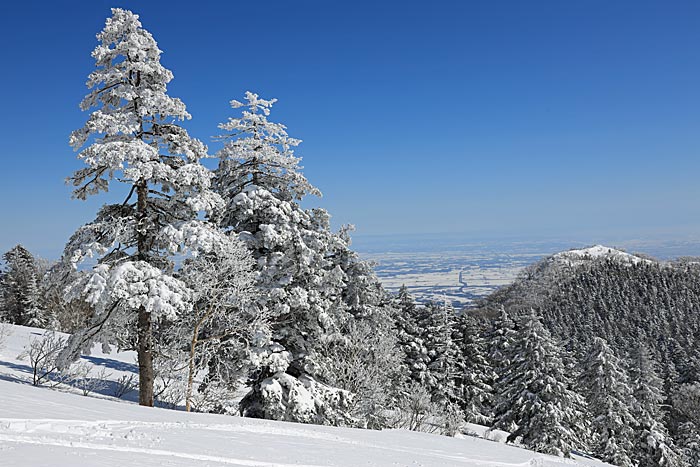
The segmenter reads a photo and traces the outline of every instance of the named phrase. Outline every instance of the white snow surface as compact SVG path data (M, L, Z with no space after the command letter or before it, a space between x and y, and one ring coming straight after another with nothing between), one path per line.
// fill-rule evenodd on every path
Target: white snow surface
M591 247L566 251L558 253L553 256L556 259L572 264L580 263L587 260L603 258L615 259L624 263L634 264L645 263L652 263L652 261L617 249L608 247L601 245L596 245Z
M16 358L30 338L37 338L45 331L12 325L10 335L0 349L0 466L16 466L167 466L171 467L214 466L471 466L487 467L608 465L588 459L564 459L544 455L496 442L473 437L456 438L399 430L378 431L307 425L143 407L105 396L85 397L76 392L31 386L27 363ZM112 379L131 370L134 359L134 353L102 354L96 347L94 356L87 362L113 370ZM475 432L481 427L473 426Z

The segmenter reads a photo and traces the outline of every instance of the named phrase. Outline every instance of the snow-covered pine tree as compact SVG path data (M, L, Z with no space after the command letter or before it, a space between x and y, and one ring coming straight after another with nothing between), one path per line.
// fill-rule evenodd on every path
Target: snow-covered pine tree
M689 466L696 466L700 465L700 427L691 421L687 421L680 424L675 434L675 440L685 463Z
M403 354L403 363L406 368L406 374L409 380L416 383L422 383L424 379L424 374L427 369L427 349L425 348L422 336L423 331L419 324L419 315L422 309L415 302L414 298L410 293L407 287L404 284L399 290L394 300L394 305L396 308L396 323L398 344Z
M648 348L644 345L640 344L633 355L630 371L633 389L634 402L633 415L636 420L635 426L635 450L634 459L638 467L654 467L658 466L671 467L688 467L678 451L664 423L665 415L662 410L662 406L666 399L663 393L663 381L658 375L656 368L656 363L650 355Z
M513 346L517 335L516 324L509 314L508 314L503 306L501 306L497 316L493 321L491 329L486 335L489 357L492 366L499 376L509 365L513 357Z
M93 308L86 302L79 299L67 301L65 295L66 287L76 281L82 272L67 266L61 262L57 262L49 267L41 282L41 293L46 310L50 310L50 314L55 323L55 330L71 334L85 327L93 314Z
M463 312L457 319L455 325L455 340L459 349L459 355L457 361L458 372L457 381L458 400L466 421L489 426L492 420L493 386L496 375L486 355L486 343L482 335L482 327L475 317L467 312Z
M677 418L676 422L677 426L674 432L674 439L684 458L687 464L691 466L700 465L700 382L682 384L676 391L673 397L673 411Z
M418 325L422 331L421 338L426 352L425 357L426 369L420 382L425 385L431 395L433 402L440 404L447 409L450 405L459 401L459 396L457 388L457 381L460 376L458 364L458 358L459 350L453 336L455 317L455 311L451 304L446 300L442 303L430 302L421 308L422 312L419 316Z
M35 258L28 250L21 245L17 245L2 255L5 263L4 271L0 275L0 316L4 315L3 320L16 324L37 327L43 327L47 325L50 319L42 304L39 287L40 277L40 272Z
M342 299L347 274L333 262L334 246L340 239L330 231L329 215L322 209L304 210L298 203L305 195L321 193L300 173L299 160L292 151L301 141L289 137L283 125L271 122L267 118L275 101L262 99L249 91L244 102L231 101L232 108L244 108L241 117L233 118L222 124L224 146L218 154L220 159L216 182L217 188L226 201L226 208L221 225L238 233L252 251L258 265L258 285L263 291L257 304L270 313L273 343L260 359L261 367L253 378L251 391L242 401L241 410L244 415L306 422L339 424L348 422L349 393L329 386L320 380L312 354L324 337L338 331L339 326L349 313Z
M175 277L175 257L200 250L213 251L227 241L225 236L202 219L223 206L222 198L209 189L212 175L198 160L207 156L205 145L190 136L177 122L190 118L182 101L167 94L167 85L174 75L160 64L161 51L150 33L143 28L136 14L115 7L103 30L96 36L100 44L92 51L97 67L90 75L87 84L91 90L81 103L81 110L93 109L84 127L72 133L70 141L87 167L77 171L68 180L75 188L74 197L80 199L108 190L111 181L116 180L124 186L125 198L121 203L102 206L94 221L82 227L72 236L65 249L62 261L75 268L85 258L98 256L97 265L80 276L70 289L68 298L82 297L94 306L94 315L89 326L73 335L60 360L64 367L93 341L114 342L120 333L127 333L126 341L134 344L138 354L139 374L139 401L141 405L153 406L153 328L156 321L172 319L191 310L189 287Z
M461 395L458 389L458 382L461 377L461 369L459 363L459 349L455 337L455 312L451 304L446 301L442 303L430 302L424 305L417 305L406 287L402 287L393 301L397 310L396 318L397 340L403 355L405 369L404 373L408 379L405 385L407 391L413 391L416 384L423 386L430 395L431 401L445 413L456 411L454 405L459 403ZM410 393L404 396L411 399Z
M569 456L572 449L585 449L588 437L588 426L585 411L585 402L582 397L571 389L571 379L566 373L558 345L534 314L530 313L518 321L518 333L513 344L508 366L501 375L496 386L498 392L495 413L494 427L510 431L508 442L517 441L536 451L562 456Z
M695 382L682 384L675 392L673 398L673 408L679 414L681 421L689 420L698 425L700 425L700 382L696 381Z
M604 461L622 467L634 467L632 459L634 452L634 417L631 412L632 391L627 373L621 361L615 355L603 338L596 337L586 358L581 366L580 387L587 400L592 419L593 438L592 443L592 454Z

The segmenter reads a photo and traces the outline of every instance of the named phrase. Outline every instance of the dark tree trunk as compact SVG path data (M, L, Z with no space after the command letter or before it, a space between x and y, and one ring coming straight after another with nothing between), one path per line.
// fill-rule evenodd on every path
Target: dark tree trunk
M139 405L146 406L152 407L154 401L153 390L154 380L153 357L153 344L151 314L143 305L138 311L137 335L138 343L137 347L139 370ZM146 232L147 226L143 224L147 223L147 202L148 190L146 181L140 181L137 187L138 243L138 259L142 261L147 261L148 241Z
M153 396L154 374L153 365L151 315L143 306L138 310L138 353L139 375L139 405L153 407Z

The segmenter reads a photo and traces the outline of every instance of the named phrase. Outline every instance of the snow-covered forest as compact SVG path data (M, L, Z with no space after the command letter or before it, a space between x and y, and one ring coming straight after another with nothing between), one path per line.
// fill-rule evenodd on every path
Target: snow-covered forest
M321 193L301 171L300 144L275 117L275 99L244 90L230 104L232 116L198 140L186 129L190 115L184 102L167 92L174 73L162 65L159 45L133 12L115 8L97 38L94 69L87 79L88 92L80 104L86 123L69 136L82 167L67 177L77 201L122 192L123 200L102 206L91 221L76 228L58 261L46 261L19 244L3 254L0 292L0 379L26 384L0 386L0 405L16 404L0 423L0 452L13 443L42 443L20 437L17 423L34 400L49 398L78 414L56 446L68 446L74 434L104 419L87 414L90 408L124 420L121 425L97 424L101 433L125 429L133 416L136 436L181 420L159 411L151 417L133 404L213 415L186 415L186 423L225 425L249 432L245 442L295 431L294 425L224 420L228 416L367 430L362 432L309 428L304 435L320 444L343 435L368 451L370 465L389 465L392 456L367 443L388 443L403 452L399 464L412 457L427 465L551 465L570 460L527 454L525 450L600 466L596 460L624 467L690 467L700 465L700 262L690 257L668 263L603 247L559 253L530 267L513 283L467 309L456 309L447 301L418 304L405 286L395 295L384 290L372 267L351 248L352 225L332 230L328 211L302 205L307 196ZM223 454L184 454L179 460L241 465L359 465L367 460L352 456L341 462L297 455L285 461L223 461ZM414 438L420 449L407 450L414 433L419 431L463 440L435 441L445 455L430 458L428 438ZM47 389L124 401L124 407L86 399L84 414L81 399ZM108 375L97 361L119 362L119 370ZM153 454L134 444L113 451ZM216 445L200 425L194 438ZM222 147L213 153L203 141L213 137ZM48 405L41 417L59 418Z

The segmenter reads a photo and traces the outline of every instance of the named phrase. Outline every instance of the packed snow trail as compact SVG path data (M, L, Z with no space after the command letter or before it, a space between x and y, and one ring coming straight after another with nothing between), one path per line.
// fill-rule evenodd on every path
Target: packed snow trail
M286 466L490 466L499 467L576 465L573 461L549 457L497 443L474 438L458 439L398 430L376 431L334 428L203 414L144 408L128 403L122 403L75 395L0 380L0 401L4 417L0 418L0 454L6 466L50 465L55 466L91 465L102 466L150 466L156 463L169 466L191 466L195 460L197 465Z

